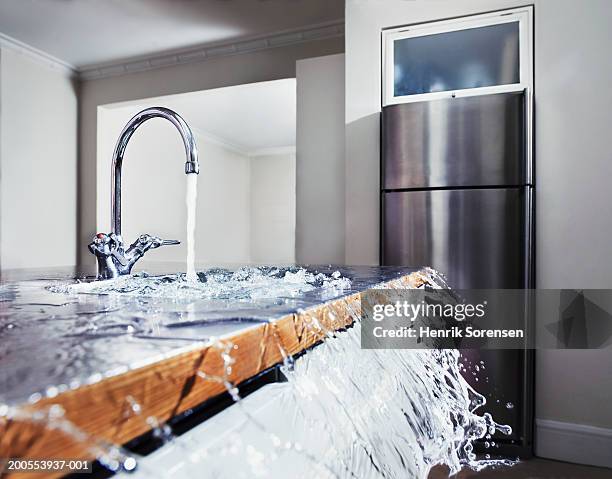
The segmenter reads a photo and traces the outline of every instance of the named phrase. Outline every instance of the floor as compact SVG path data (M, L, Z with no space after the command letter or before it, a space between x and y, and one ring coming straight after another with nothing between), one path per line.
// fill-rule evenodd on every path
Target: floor
M548 460L538 458L534 458L522 462L513 467L496 469L490 469L479 472L475 472L470 470L464 470L451 478L456 479L572 479L612 479L612 469L593 467ZM433 469L429 475L429 479L448 479L448 469L440 466Z

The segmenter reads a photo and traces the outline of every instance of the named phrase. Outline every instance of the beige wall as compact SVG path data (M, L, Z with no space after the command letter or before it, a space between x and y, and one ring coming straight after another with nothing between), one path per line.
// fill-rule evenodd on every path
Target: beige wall
M272 264L295 263L295 227L296 205L296 159L294 151L287 153L268 154L251 157L250 163L251 169L250 195L251 235L251 261L255 263Z
M536 198L537 260L537 287L542 288L612 288L612 254L609 240L612 233L612 215L605 212L612 199L612 155L608 139L612 117L610 80L612 76L612 57L609 53L612 36L609 21L612 17L612 3L607 0L574 1L570 0L536 0L532 2L517 0L469 0L407 1L348 0L346 14L346 227L351 233L346 240L346 259L349 264L378 263L379 199L379 161L380 65L380 38L381 28L482 12L535 3ZM612 428L612 355L609 351L544 351L537 354L536 414L538 418Z
M2 47L0 54L0 265L3 269L22 268L42 268L58 266L72 266L76 265L77 183L77 93L70 74L21 52Z
M79 228L79 259L81 264L90 266L94 264L85 246L96 231L96 126L98 106L110 103L225 86L270 80L295 77L295 62L300 59L341 52L344 48L344 42L342 38L337 39L320 40L284 47L279 47L247 54L228 56L199 63L165 68L96 80L84 81L81 87L80 113L79 188L79 200L81 204Z
M297 193L296 256L298 263L311 264L344 264L345 256L344 246L345 238L345 195L344 94L344 54L300 60L297 65Z

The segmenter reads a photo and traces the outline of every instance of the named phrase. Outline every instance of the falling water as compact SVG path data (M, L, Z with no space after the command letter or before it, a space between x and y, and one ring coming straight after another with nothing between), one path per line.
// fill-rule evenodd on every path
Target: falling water
M356 321L353 327L343 332L330 334L325 342L297 360L294 367L285 371L288 381L282 394L285 414L292 422L295 433L288 440L299 444L318 460L315 470L322 477L357 478L426 478L434 465L445 464L453 475L465 467L478 470L490 465L512 465L511 461L478 460L473 451L473 442L496 431L509 434L510 428L495 423L489 414L479 415L476 411L486 400L466 383L459 371L459 352L455 350L361 350L360 345L360 322Z
M195 238L196 216L197 190L197 174L186 174L186 195L187 217L187 243L186 274L187 280L193 282L197 281L197 276L195 268Z
M229 380L229 372L222 377L212 377L202 370L197 373L199 378L224 384L244 415L244 422L228 433L226 440L216 444L202 444L192 438L179 439L177 461L182 462L181 473L196 474L204 464L212 469L213 477L285 477L288 464L293 464L292 477L349 478L404 478L425 479L434 465L446 465L452 475L464 468L478 470L488 467L512 466L515 460L491 460L489 454L479 459L473 451L473 441L490 437L497 432L510 435L511 428L496 423L490 414L478 412L486 400L466 382L461 373L460 354L455 350L363 350L360 345L361 329L360 315L349 301L344 302L354 322L351 328L343 331L327 331L317 318L302 310L306 327L326 337L324 342L296 360L285 352L279 340L278 346L284 358L283 372L288 381L274 386L276 396L268 413L256 410L241 402L238 389ZM446 283L433 271L428 272L429 285L440 287ZM224 347L224 362L231 372L233 348Z

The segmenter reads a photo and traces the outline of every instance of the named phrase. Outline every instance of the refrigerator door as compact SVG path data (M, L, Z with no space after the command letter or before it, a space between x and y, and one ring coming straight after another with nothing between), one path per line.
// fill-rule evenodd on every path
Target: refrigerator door
M526 257L525 250L527 232L525 214L529 187L448 190L427 190L383 193L383 221L382 262L386 265L428 265L445 274L451 286L456 289L501 288L525 288Z
M525 118L525 92L506 93L392 105L383 108L381 137L382 159L382 190L440 187L515 186L531 183L530 170L526 165Z
M529 218L525 213L530 207L531 187L497 188L392 192L383 193L383 216L382 261L384 265L429 265L445 274L451 287L458 289L525 288L528 280ZM484 410L491 413L497 422L513 426L512 436L495 436L495 442L515 447L511 452L502 448L487 452L529 455L531 438L531 426L529 420L531 413L529 356L527 352L514 350L492 351L462 350L462 356L475 365L482 359L487 367L477 383L471 373L465 376L475 389L486 397L487 403Z

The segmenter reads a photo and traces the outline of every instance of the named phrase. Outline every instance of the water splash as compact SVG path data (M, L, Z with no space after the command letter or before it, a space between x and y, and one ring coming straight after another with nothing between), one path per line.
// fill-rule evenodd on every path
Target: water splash
M85 283L55 285L49 288L53 292L67 294L127 295L136 297L163 298L175 300L188 300L192 299L211 300L245 301L286 297L296 297L304 293L318 289L341 291L351 288L351 280L335 272L330 275L312 272L303 268L251 267L244 267L234 271L217 268L198 273L195 280L191 281L183 274L178 274L159 276L150 276L145 272L110 280Z
M452 476L464 468L479 470L491 466L512 466L516 461L506 460L477 459L473 451L473 442L497 431L509 435L512 431L509 426L497 424L489 414L478 415L477 411L487 400L472 388L463 377L460 370L460 353L456 350L399 350L393 349L361 350L361 316L345 302L354 322L345 332L324 331L326 338L322 344L296 360L292 368L282 368L288 380L285 403L293 416L294 431L318 431L316 442L308 444L308 434L298 432L290 439L296 443L309 445L313 456L337 477L382 478L400 478L411 477L425 479L434 465L447 465ZM428 278L431 286L446 287L444 280L432 271ZM309 324L319 332L323 327L318 320ZM327 435L327 441L321 439L320 433Z
M187 239L186 278L190 283L198 280L195 268L195 239L196 217L197 193L197 184L198 174L186 174L186 195L187 217Z
M96 458L101 464L109 470L115 472L122 470L131 471L136 468L137 460L135 456L122 448L103 439L94 437L75 426L72 422L66 419L64 410L59 404L54 404L46 408L37 410L30 410L26 408L0 405L0 426L6 426L6 423L14 421L25 422L41 426L50 431L56 431L70 438L86 450L91 456Z
M134 398L126 398L127 413L141 416L161 439L183 445L177 460L192 462L201 471L214 469L219 477L233 477L228 472L218 468L219 463L230 461L240 467L245 478L264 474L289 455L305 460L308 467L301 472L292 471L292 477L413 478L425 479L433 465L446 464L453 475L465 466L477 470L490 466L511 465L514 461L497 461L487 458L478 460L473 451L474 440L494 434L496 430L509 434L510 428L498 425L489 414L479 415L477 409L486 402L462 377L458 351L449 350L362 350L360 346L360 313L352 308L357 306L345 298L344 302L354 321L354 325L341 332L328 331L315 316L308 316L304 324L325 339L318 346L296 359L287 354L275 333L284 362L283 371L289 382L278 385L281 406L274 413L280 421L290 425L290 432L279 430L273 421L266 421L249 410L240 398L240 391L229 379L236 361L234 346L227 341L211 340L211 345L225 365L221 377L202 371L196 372L196 379L222 383L244 415L244 424L225 440L210 447L173 437L171 429L142 408ZM112 281L56 287L56 292L116 295L134 302L133 297L221 299L233 302L258 298L274 298L302 294L322 288L351 289L350 280L334 273L327 275L298 268L243 268L236 271L216 269L200 273L195 284L186 281L184 275L153 277L144 274ZM96 450L97 442L93 448L97 456L112 469L121 462L111 445ZM247 427L255 428L259 435L257 441L247 442L240 432ZM151 477L147 459L143 459L139 467L146 477ZM444 284L437 276L428 272L430 285ZM162 478L166 473L153 469Z
M510 435L511 428L496 423L488 412L480 416L477 411L487 401L466 382L461 373L460 352L452 350L362 350L360 345L361 329L360 316L345 299L345 307L350 311L354 324L345 331L330 331L313 315L306 314L305 326L326 338L321 344L295 360L286 354L279 343L284 360L282 368L288 382L274 386L279 395L269 416L262 415L260 410L254 411L241 400L238 389L229 379L234 361L232 344L218 343L225 367L223 376L211 376L201 371L196 374L199 378L223 384L244 416L244 421L214 445L204 446L189 438L183 445L190 453L179 458L182 473L197 473L200 467L211 467L215 477L285 477L287 462L304 466L292 470L292 477L359 478L427 478L433 466L446 465L452 475L465 468L480 470L489 467L512 466L516 461L491 459L490 453L479 460L473 451L474 440L491 437L496 431ZM250 427L256 440L247 432Z
M459 372L459 352L452 350L360 350L360 322L351 328L327 338L321 345L296 360L293 370L284 372L288 379L285 404L293 418L295 436L290 440L300 443L339 477L378 478L426 478L431 468L439 464L447 465L453 475L465 467L480 469L493 463L479 461L473 452L473 442L496 430L509 433L509 428L496 424L489 414L479 415L475 412L486 400L468 385ZM308 431L319 431L318 444L308 441ZM494 464L511 465L508 460Z

